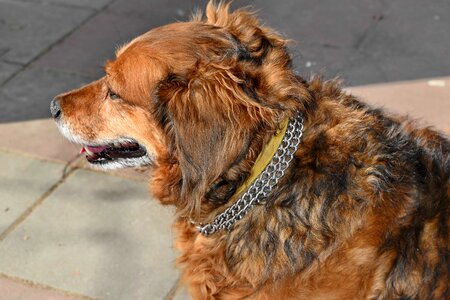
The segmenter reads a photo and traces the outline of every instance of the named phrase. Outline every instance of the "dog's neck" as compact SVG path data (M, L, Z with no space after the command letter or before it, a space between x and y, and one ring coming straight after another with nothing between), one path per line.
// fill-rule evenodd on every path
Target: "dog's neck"
M300 142L303 130L303 119L300 113L290 120L286 119L281 125L281 127L266 145L256 159L249 176L243 184L241 185L230 199L231 206L218 215L208 224L195 224L200 233L207 236L221 230L231 230L234 224L242 218L255 205L263 203L284 173L293 157Z

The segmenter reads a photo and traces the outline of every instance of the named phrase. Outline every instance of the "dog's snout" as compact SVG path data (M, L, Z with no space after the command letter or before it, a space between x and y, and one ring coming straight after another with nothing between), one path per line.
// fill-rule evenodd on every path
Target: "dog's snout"
M61 110L60 103L59 99L55 98L51 101L50 108L50 110L52 115L55 120L59 119L61 116Z

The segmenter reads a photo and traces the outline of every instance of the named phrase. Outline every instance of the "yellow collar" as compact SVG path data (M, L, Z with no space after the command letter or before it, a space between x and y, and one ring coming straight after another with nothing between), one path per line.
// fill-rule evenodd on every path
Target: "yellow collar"
M281 143L287 129L289 121L288 118L281 123L281 127L266 145L260 153L255 162L251 170L251 174L242 185L241 185L230 199L230 200L234 200L243 192L248 189L248 188L263 171L270 162L275 154Z

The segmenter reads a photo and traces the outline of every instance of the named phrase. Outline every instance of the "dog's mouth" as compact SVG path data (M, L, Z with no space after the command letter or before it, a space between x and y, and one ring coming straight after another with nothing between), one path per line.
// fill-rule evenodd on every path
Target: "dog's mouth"
M113 168L128 167L136 167L150 164L151 162L150 158L147 153L146 148L133 139L129 139L111 142L111 143L100 145L84 145L80 152L81 153L85 153L87 161L92 165L97 166Z

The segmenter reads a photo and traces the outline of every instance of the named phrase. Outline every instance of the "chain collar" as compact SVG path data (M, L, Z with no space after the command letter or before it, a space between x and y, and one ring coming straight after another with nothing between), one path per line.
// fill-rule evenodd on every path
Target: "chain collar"
M244 193L239 197L235 203L220 214L210 223L202 225L196 227L199 232L205 236L210 235L220 230L231 230L234 224L245 216L252 207L263 202L271 192L285 172L294 156L300 142L303 132L303 117L299 114L291 119L288 124L283 138L270 162L252 183Z

